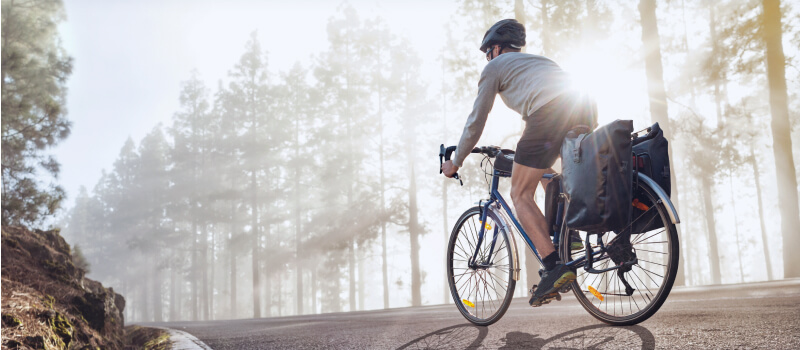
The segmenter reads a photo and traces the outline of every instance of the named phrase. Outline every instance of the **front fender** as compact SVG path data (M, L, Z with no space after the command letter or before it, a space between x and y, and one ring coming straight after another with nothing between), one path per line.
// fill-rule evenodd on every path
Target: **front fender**
M490 209L493 213L497 222L501 225L501 227L505 234L512 253L511 256L513 262L514 270L513 268L512 278L516 281L520 281L520 272L521 268L519 264L519 256L518 252L514 233L510 229L510 228L503 217L499 203L493 203L496 205L490 206Z

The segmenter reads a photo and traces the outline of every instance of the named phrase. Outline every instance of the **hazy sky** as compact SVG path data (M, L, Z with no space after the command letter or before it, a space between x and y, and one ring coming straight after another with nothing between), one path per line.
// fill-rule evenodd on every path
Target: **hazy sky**
M313 56L328 49L326 29L328 18L336 14L343 2L326 1L93 1L65 0L67 20L59 27L64 48L74 59L74 71L68 81L67 116L73 122L72 135L53 150L62 167L59 182L68 192L69 200L65 208L70 208L80 186L86 186L91 192L103 169L109 170L126 138L130 136L136 143L159 122L168 127L172 116L179 108L178 98L181 81L187 80L192 69L197 69L211 91L215 91L218 80L224 79L243 53L245 44L251 32L257 29L262 47L268 51L269 68L271 72L286 71L297 61L307 67L313 60ZM396 34L407 37L424 58L426 74L441 74L436 58L445 44L443 24L455 12L456 6L452 1L349 1L363 18L382 16Z

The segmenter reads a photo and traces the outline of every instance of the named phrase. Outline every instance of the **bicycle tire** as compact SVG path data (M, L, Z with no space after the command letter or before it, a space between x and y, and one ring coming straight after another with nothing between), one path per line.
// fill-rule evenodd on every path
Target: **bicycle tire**
M663 227L645 232L631 233L631 245L636 253L638 261L647 265L634 264L630 271L621 273L635 290L633 294L627 296L629 314L625 314L625 299L622 295L622 285L617 269L600 274L590 274L582 268L578 268L578 278L571 285L572 291L581 304L592 316L605 323L617 326L633 325L648 319L661 307L671 291L678 268L680 247L676 227L670 220L665 205L659 201L654 191L645 184L640 182L637 193L645 195L651 204L649 210L656 208L658 215L649 215L650 220L657 218L662 221ZM585 255L585 250L575 252L570 250L569 230L563 229L559 246L561 257L568 261ZM599 275L604 275L600 280L600 286L594 290L607 296L601 300L587 287L596 283ZM649 269L663 264L663 269L658 270L664 274L661 283L657 282L658 273ZM662 229L665 234L656 239L667 238L666 243L649 240L662 232L658 231ZM609 293L609 285L614 277L617 290L610 290L617 293ZM602 234L601 239L610 241L614 231ZM611 259L606 259L605 265L594 264L596 269L606 268ZM659 287L655 293L647 286L652 282ZM609 312L609 303L604 299L613 299L613 313ZM604 278L606 282L605 293L600 291ZM642 214L633 220L642 219L647 216ZM585 242L586 232L579 232ZM593 278L593 282L589 282L589 275L597 275ZM620 312L617 312L617 301L619 301ZM642 285L648 291L642 292ZM660 258L659 262L651 261ZM633 312L634 305L638 310ZM637 298L642 302L637 304ZM646 256L650 261L641 257ZM644 303L644 308L639 304Z
M479 257L485 255L491 247L491 236L496 233L498 238L495 244L491 268L481 269L473 269L468 266L467 261L474 252L477 239L481 208L476 206L465 211L457 221L450 236L447 253L447 277L452 297L460 313L470 322L479 326L488 326L498 321L506 312L512 299L516 282L513 278L513 272L515 268L509 239L500 218L491 211L487 213L487 224L493 229L486 231L480 250ZM486 302L489 302L490 312L486 313ZM503 288L503 293L500 293L498 287ZM501 255L505 248L505 257ZM491 299L492 295L498 298Z

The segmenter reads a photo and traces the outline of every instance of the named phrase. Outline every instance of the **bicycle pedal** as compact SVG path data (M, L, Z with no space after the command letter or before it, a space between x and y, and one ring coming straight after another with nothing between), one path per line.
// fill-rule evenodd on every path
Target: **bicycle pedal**
M555 293L548 295L544 296L532 304L529 305L533 307L538 307L542 305L551 303L553 300L560 301L561 297L559 293Z
M529 291L529 292L531 296L534 295L535 291L537 287L537 285L533 285Z

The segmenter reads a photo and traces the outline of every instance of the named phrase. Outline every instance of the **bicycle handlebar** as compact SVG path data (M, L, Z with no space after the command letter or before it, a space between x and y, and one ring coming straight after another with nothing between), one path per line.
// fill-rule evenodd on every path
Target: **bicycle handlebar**
M480 147L476 147L469 153L479 153L484 154L492 158L496 157L497 155L501 153L501 148L497 146L482 146ZM451 160L452 153L455 151L457 146L452 146L446 147L442 143L440 146L439 159L440 157L440 175L442 172L442 166L445 161ZM453 174L453 178L459 180L459 181L463 187L463 182L459 177L458 173Z

